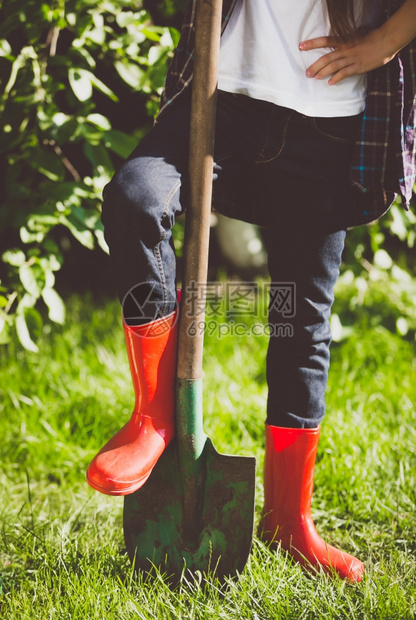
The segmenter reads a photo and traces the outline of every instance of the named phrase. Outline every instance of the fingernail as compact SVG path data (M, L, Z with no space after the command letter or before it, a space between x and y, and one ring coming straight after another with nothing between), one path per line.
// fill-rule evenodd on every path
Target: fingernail
M305 48L305 42L304 44L303 42L299 44L299 49L301 49L301 50Z
M306 72L306 77L311 78L312 76L311 72L308 70Z

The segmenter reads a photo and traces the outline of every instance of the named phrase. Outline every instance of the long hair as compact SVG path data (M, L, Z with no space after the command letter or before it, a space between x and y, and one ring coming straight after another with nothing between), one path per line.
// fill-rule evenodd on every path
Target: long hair
M332 34L339 37L344 40L352 37L357 32L354 11L354 0L326 0L332 31Z

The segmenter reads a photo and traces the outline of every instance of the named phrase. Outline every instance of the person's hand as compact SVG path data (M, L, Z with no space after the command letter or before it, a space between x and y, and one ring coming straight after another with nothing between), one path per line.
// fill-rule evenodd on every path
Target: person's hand
M335 84L352 75L360 75L387 64L402 48L416 38L416 0L405 0L399 9L380 27L358 35L352 41L344 42L334 37L327 36L310 39L299 44L300 51L305 51L331 47L333 51L325 53L306 70L307 77L321 79L332 75L327 84Z
M350 76L363 74L386 64L395 56L396 50L391 52L391 46L384 39L381 28L358 35L353 41L343 42L338 38L330 36L319 37L302 42L298 47L302 51L324 48L332 48L332 50L324 54L306 70L306 76L310 78L322 79L332 75L328 82L329 85L333 85Z

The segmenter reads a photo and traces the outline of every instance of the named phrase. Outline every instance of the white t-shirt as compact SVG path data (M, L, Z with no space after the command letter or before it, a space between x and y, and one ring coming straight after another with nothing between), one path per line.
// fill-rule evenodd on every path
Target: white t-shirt
M306 77L306 69L329 49L299 51L299 42L327 34L331 31L325 0L238 0L221 40L219 75L219 90L243 94L253 98L268 101L297 111L308 116L320 116L327 117L356 115L364 109L365 89L366 83L365 76L352 76L333 86L328 85L329 77L321 80ZM357 23L363 24L361 13L362 0L356 0Z

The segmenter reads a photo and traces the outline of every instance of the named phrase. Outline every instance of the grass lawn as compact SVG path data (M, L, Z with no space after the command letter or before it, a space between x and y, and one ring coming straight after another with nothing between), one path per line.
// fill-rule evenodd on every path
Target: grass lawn
M70 302L67 325L43 336L40 354L34 355L13 345L0 349L0 414L2 437L0 452L0 618L17 620L206 619L246 620L343 618L408 619L416 618L416 373L415 346L379 327L359 330L342 344L334 345L327 400L328 414L323 426L316 470L313 512L317 528L326 540L362 558L368 570L362 584L351 585L325 576L308 576L282 552L272 552L255 537L252 554L240 578L221 588L215 579L201 585L185 583L172 592L159 574L154 581L134 575L125 552L122 528L123 499L104 496L92 490L85 482L85 468L98 449L128 419L134 401L120 323L120 309L115 301L104 307L76 298ZM266 337L221 337L206 337L204 395L205 429L219 451L257 457L256 519L260 517L263 490L262 477L266 391L264 360Z

